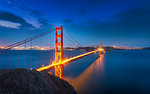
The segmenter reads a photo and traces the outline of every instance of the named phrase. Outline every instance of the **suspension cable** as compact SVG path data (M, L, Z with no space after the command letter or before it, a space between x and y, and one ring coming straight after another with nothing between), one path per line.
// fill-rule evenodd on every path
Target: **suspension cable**
M11 49L18 46L31 41L38 38L43 36L55 30L54 28L52 29L47 31L34 36L19 42L13 44L5 47L4 49L0 51L0 53L7 50Z
M73 35L72 37L70 33L69 35L69 33L64 27L64 31L76 42L81 48L81 44L74 38L73 39Z
M66 33L63 33L65 37L69 40L74 44L76 45L77 44L73 41L68 37L66 37L68 36L64 34Z

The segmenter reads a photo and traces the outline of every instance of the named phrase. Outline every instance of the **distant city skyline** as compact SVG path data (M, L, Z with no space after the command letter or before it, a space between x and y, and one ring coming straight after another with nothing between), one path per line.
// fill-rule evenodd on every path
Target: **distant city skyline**
M111 46L116 45L116 46L139 47L150 47L150 0L0 0L0 46L6 46L13 43L23 40L32 36L43 32L57 26L62 26L78 41L79 41L82 46L86 46L99 45L100 41L105 46ZM64 39L64 46L74 46L66 39ZM46 38L47 44L50 39ZM54 39L50 41L54 43ZM42 40L38 45L42 44Z
M55 47L51 47L45 46L46 47L42 46L38 46L26 47L21 47L17 46L19 47L15 47L10 50L51 50L55 49ZM124 49L128 50L137 49L144 49L144 47L133 47L119 46L103 46L104 48L107 47L112 47L118 49ZM63 47L65 51L66 50L74 50L74 48L81 48L79 47ZM99 46L85 46L88 47L99 48ZM0 47L0 49L4 49L6 47ZM85 47L80 47L83 48Z

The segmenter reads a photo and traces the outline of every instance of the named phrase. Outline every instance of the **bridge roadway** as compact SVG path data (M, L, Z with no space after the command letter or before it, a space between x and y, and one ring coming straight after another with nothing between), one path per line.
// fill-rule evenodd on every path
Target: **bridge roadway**
M53 61L53 63L46 66L43 66L35 70L40 71L49 71L54 69L54 66L68 64L66 63L70 63L70 62L81 58L91 54L94 53L102 51L104 51L104 49L100 49L99 47L99 49L85 53L86 54L79 55L68 59L64 60L61 62L54 63Z

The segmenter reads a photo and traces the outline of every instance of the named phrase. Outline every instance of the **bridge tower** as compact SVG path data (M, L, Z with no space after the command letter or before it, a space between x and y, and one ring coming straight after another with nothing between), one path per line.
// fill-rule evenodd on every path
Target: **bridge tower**
M102 49L102 43L100 41L99 49ZM102 51L100 51L100 57L102 55Z
M59 61L62 62L63 60L63 27L62 26L60 27L56 27L55 34L55 62L53 63L58 63ZM55 66L55 76L57 76L62 79L63 79L63 67L65 66L61 65L57 65L59 66Z

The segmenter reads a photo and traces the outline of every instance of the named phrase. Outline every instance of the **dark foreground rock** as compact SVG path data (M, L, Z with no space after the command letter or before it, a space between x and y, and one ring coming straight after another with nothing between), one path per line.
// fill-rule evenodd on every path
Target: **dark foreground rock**
M72 86L70 84L63 80L58 78L53 75L46 72L39 72L35 70L19 69L13 69L15 70L10 70L0 71L0 94L76 94L76 92Z

